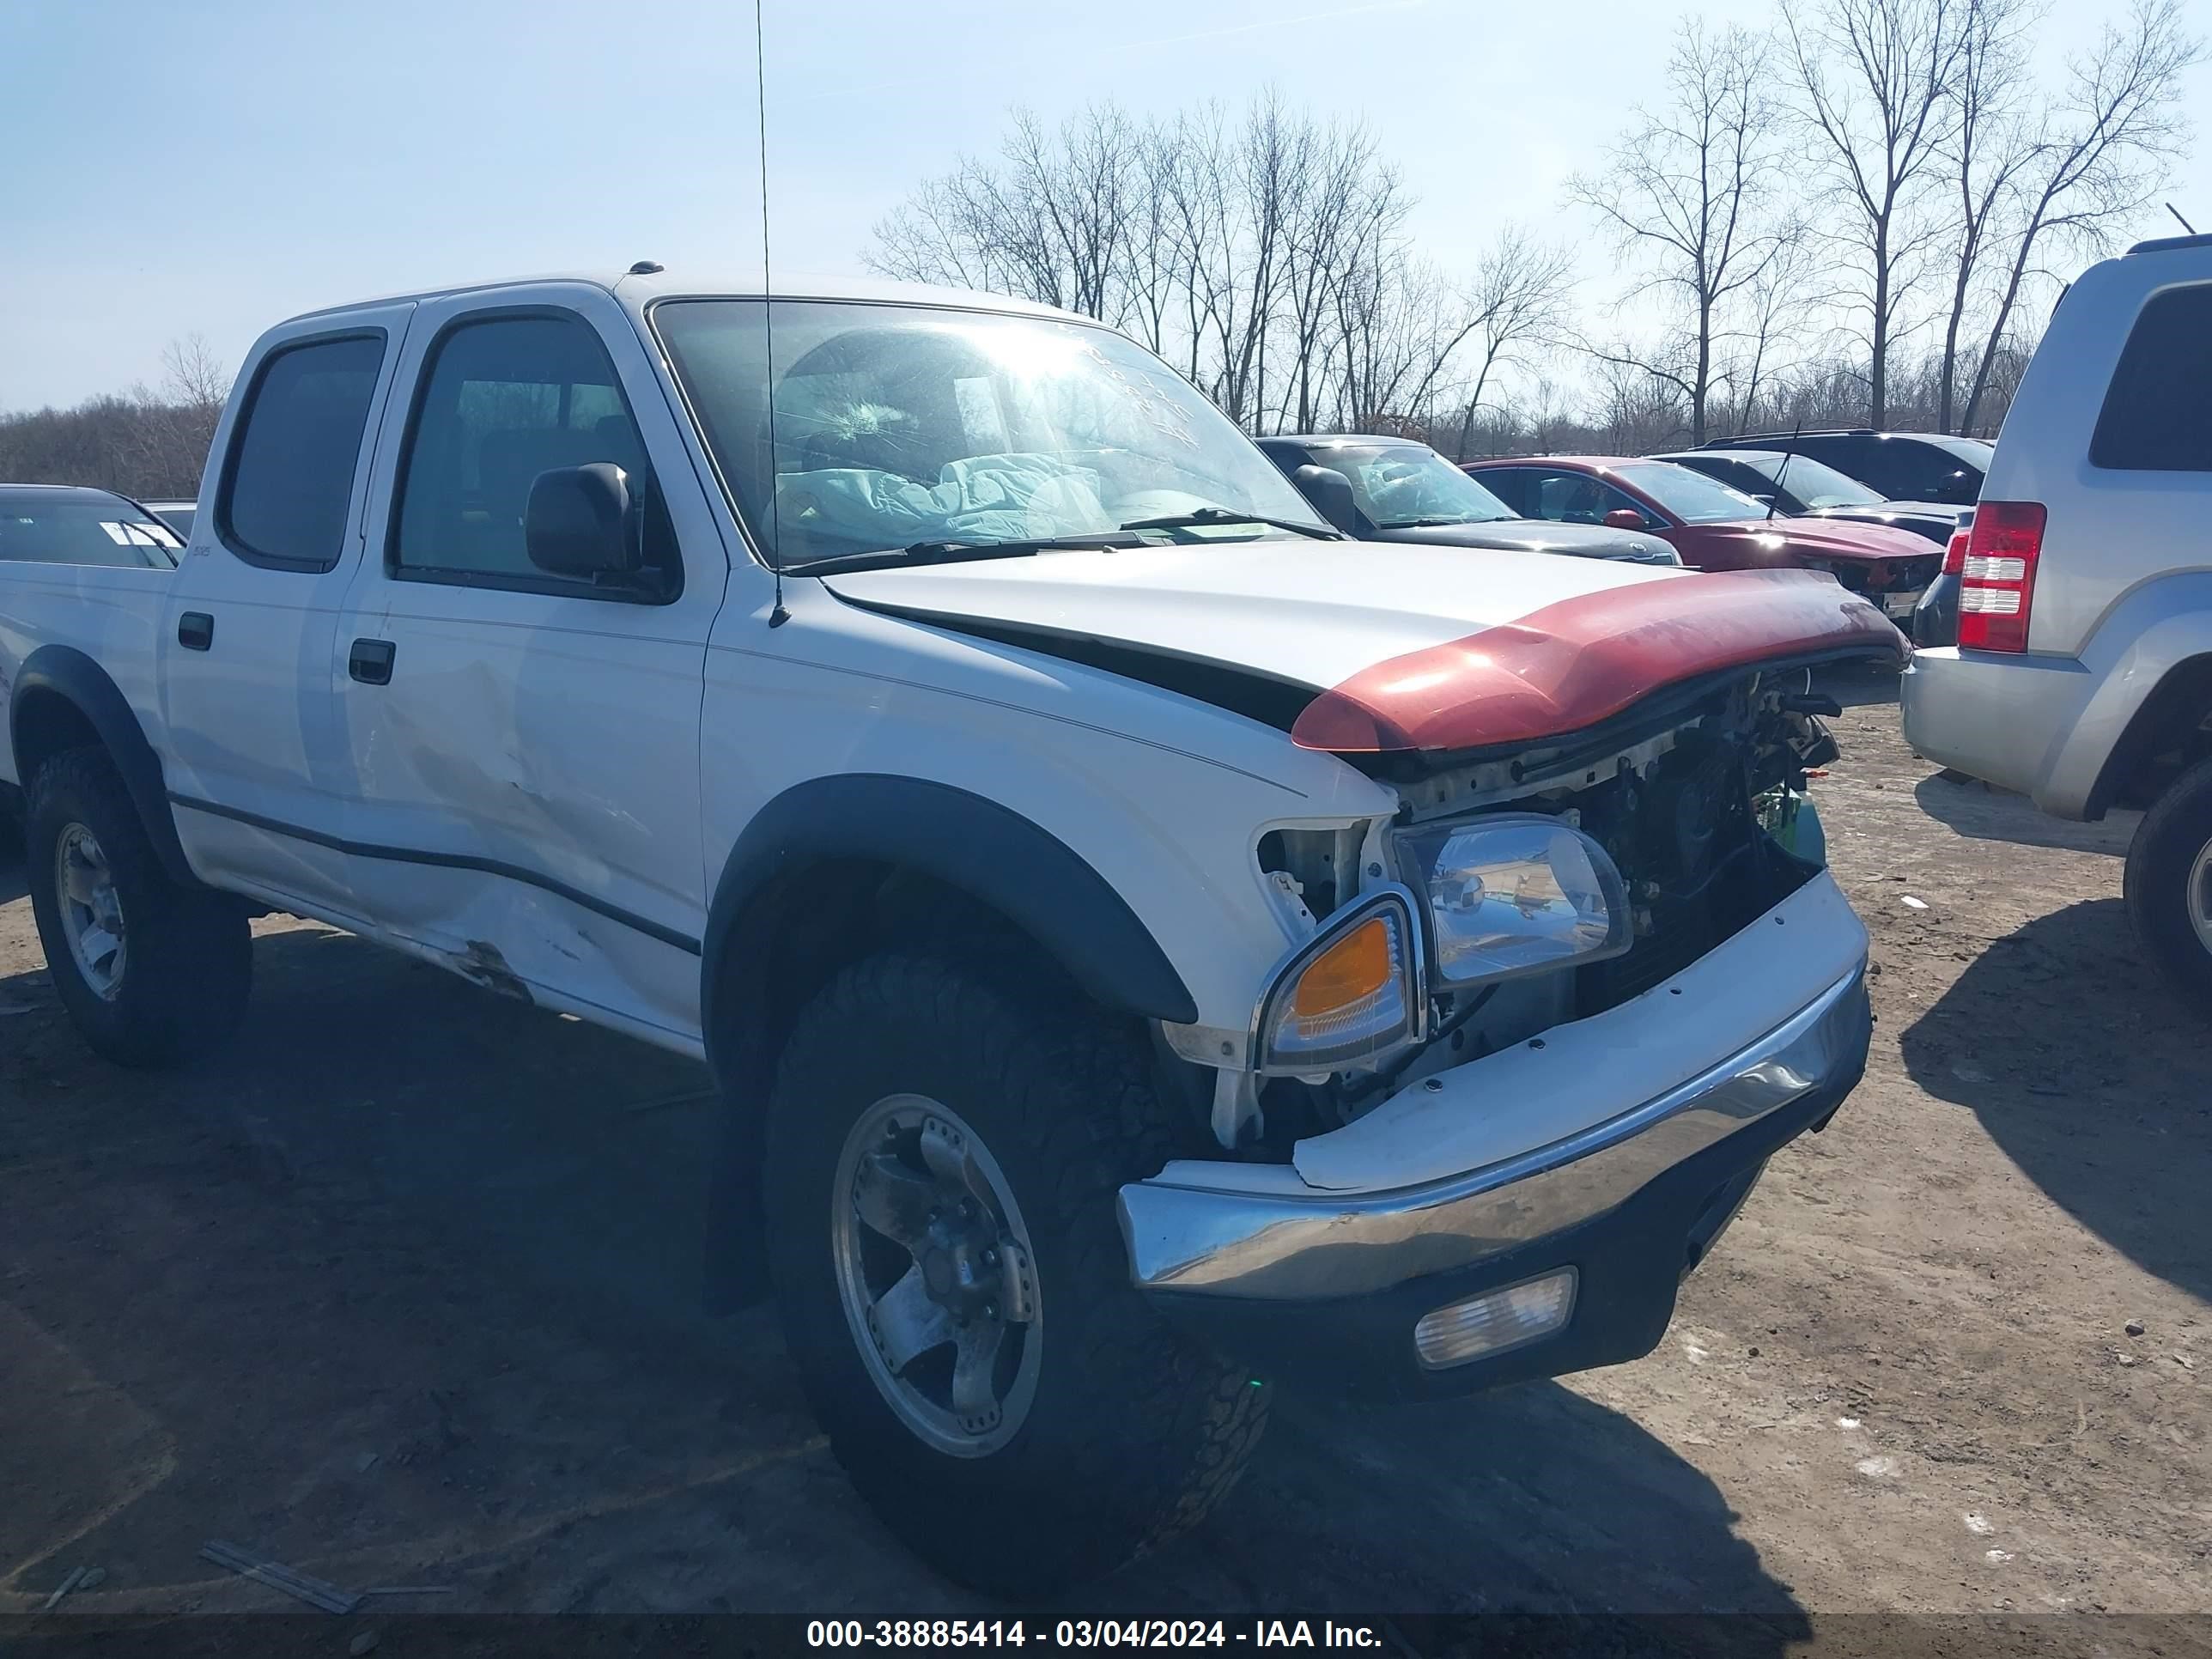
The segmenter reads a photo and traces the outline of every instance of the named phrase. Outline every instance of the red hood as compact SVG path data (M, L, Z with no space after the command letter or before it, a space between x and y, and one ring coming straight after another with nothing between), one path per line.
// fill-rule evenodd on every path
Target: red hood
M1723 540L1747 539L1765 557L1745 559L1745 565L1763 563L1776 552L1790 556L1822 559L1885 560L1923 557L1939 550L1925 536L1889 526L1842 520L1778 517L1772 519L1691 526L1705 549ZM1700 562L1686 555L1685 562ZM1778 548L1772 538L1781 538Z
M1543 606L1517 620L1372 665L1316 698L1299 714L1291 735L1300 747L1340 753L1456 750L1555 738L1601 721L1663 686L1762 661L1819 656L1887 658L1902 667L1911 647L1880 611L1824 573L1772 569L1705 574L1585 593Z

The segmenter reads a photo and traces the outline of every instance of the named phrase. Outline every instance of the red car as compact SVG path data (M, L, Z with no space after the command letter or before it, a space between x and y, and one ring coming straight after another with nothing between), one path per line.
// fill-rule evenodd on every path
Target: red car
M1500 459L1466 464L1465 469L1525 518L1646 531L1673 544L1684 565L1710 570L1792 567L1827 570L1847 589L1866 595L1893 618L1907 618L1940 568L1942 555L1925 538L1886 526L1771 515L1767 506L1680 464L1650 459L1575 456Z

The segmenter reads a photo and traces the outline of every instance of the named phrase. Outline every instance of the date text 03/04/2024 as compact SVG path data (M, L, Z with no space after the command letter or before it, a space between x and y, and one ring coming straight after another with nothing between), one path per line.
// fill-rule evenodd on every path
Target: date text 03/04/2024
M806 1635L808 1647L862 1649L1023 1648L1030 1644L1057 1649L1198 1648L1379 1648L1383 1639L1371 1626L1301 1620L1230 1621L1132 1618L1125 1620L1060 1620L1050 1624L1011 1620L809 1620Z

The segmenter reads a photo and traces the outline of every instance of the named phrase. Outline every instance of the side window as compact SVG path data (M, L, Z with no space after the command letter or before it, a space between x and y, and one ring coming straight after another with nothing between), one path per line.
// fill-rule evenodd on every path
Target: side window
M1893 500L1944 499L1938 493L1955 469L1934 447L1915 441L1873 437L1820 439L1820 449L1809 439L1799 445L1800 453L1831 465L1880 494Z
M342 553L357 464L386 347L381 331L282 347L264 359L255 377L229 450L217 496L217 526L225 545L249 562L307 571L329 570Z
M552 574L531 563L525 544L524 519L532 485L547 471L603 462L621 467L641 510L647 564L664 573L657 599L671 598L680 567L633 417L603 343L591 326L575 316L532 314L489 317L454 325L432 348L400 469L388 563L397 578L637 599L639 594Z
M1640 519L1648 519L1636 501L1620 490L1601 480L1579 472L1531 470L1528 475L1534 481L1534 510L1531 516L1552 521L1590 525L1601 524L1607 513L1624 508L1638 512Z
M1472 475L1478 483L1495 495L1517 514L1524 518L1533 516L1528 498L1528 483L1529 474L1526 468L1483 469Z
M2212 472L2212 284L2199 284L2161 291L2146 304L2135 322L2106 393L2091 443L2090 461L2100 469Z

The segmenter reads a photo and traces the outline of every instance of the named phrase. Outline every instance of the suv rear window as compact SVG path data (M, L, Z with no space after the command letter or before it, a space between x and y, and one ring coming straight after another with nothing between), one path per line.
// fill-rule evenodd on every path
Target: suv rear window
M301 570L328 570L340 557L359 454L386 348L381 332L316 341L278 349L264 361L257 374L228 458L216 520L226 546L249 562Z
M2092 441L2090 456L2093 465L2110 470L2212 471L2212 283L2167 289L2154 296L2138 314L2109 386Z

